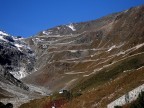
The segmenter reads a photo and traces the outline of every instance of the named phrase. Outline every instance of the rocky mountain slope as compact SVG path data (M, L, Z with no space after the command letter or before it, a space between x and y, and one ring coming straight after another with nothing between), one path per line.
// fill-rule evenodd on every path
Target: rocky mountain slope
M35 87L35 86L23 83L20 79L26 76L34 71L35 58L35 54L34 53L31 49L23 40L20 36L16 37L14 37L10 35L3 31L0 31L0 101L6 102L10 102L14 103L19 104L20 101L25 102L35 97L39 97L45 93L46 95L45 89L41 90L39 87Z
M2 31L0 31L0 79L0 88L1 90L6 92L7 96L9 96L7 92L9 91L10 87L14 86L16 87L20 87L20 88L25 90L29 90L29 87L24 84L20 81L17 79L19 79L26 76L28 73L29 72L33 69L34 59L33 53L23 41L21 41L21 38L18 38L11 36L8 34ZM1 94L3 94L4 95L6 93L1 92ZM28 63L25 63L29 61L29 65Z
M62 89L66 89L70 90L75 93L80 92L82 95L79 97L75 98L67 104L62 107L67 108L67 107L76 108L90 107L94 108L96 107L101 108L106 107L109 103L127 92L140 85L143 84L143 80L144 50L144 15L144 6L139 6L125 11L107 16L97 20L87 22L79 23L73 23L66 25L59 26L40 32L36 36L26 39L26 41L35 52L36 56L36 64L35 66L36 72L30 75L23 79L24 82L31 83L37 85L41 85L50 89L53 91L58 91Z
M92 76L105 67L115 63L120 60L125 58L129 56L142 51L144 43L143 34L143 6L140 7L132 8L129 10L104 17L100 19L88 22L70 24L68 25L64 25L40 32L39 34L34 37L29 38L25 41L35 50L37 62L35 67L38 71L24 79L27 82L50 87L52 89L58 90L59 89L72 87L75 83L84 78L88 78ZM34 77L30 79L29 77Z
M24 39L19 36L15 37L10 35L3 31L0 31L0 101L5 103L5 104L9 103L13 103L14 104L14 108L16 108L21 104L26 102L32 99L38 98L44 95L48 95L50 92L49 90L44 88L45 87L30 85L32 84L27 84L22 82L21 79L34 72L35 59L35 55L34 52L28 45L24 40Z
M35 57L34 53L29 46L25 43L21 37L15 37L11 36L8 34L2 31L0 31L0 61L1 59L0 64L5 70L11 71L9 72L14 75L14 77L18 78L19 79L23 78L24 77L29 74L30 74L30 73L33 69L35 61Z
M2 53L0 56L3 61L1 63L3 69L8 71L16 77L21 79L24 83L35 85L33 88L36 86L41 86L51 90L52 92L59 91L65 89L70 90L70 93L75 94L81 94L77 96L74 95L70 101L64 102L63 108L105 108L108 104L129 91L144 83L144 40L144 6L138 6L125 11L109 15L105 17L95 20L86 22L78 23L73 23L65 25L61 25L47 30L42 31L38 33L35 36L22 40L20 44L17 38L11 37L14 41L7 41L3 35L0 38L2 42L0 44L2 47L0 53ZM38 108L42 108L36 104L48 103L48 101L51 101L51 97L47 98L48 97L44 98L21 106L21 108L27 108L27 106L31 107L35 106ZM6 53L7 50L11 52L10 53ZM26 47L27 43L30 48ZM7 49L6 52L2 50ZM1 56L5 54L5 57ZM13 62L17 60L19 62ZM9 56L9 54L13 56ZM18 75L16 74L18 71Z

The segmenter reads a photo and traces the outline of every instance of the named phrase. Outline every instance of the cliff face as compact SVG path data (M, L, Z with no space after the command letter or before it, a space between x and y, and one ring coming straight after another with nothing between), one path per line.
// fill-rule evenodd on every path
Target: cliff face
M0 94L0 98L5 97L12 97L19 96L20 92L29 91L29 87L21 81L19 80L22 78L26 76L32 72L34 65L35 59L34 54L33 52L23 40L22 38L18 37L14 37L10 35L3 31L0 31L0 89L1 93Z
M30 74L30 73L33 69L35 61L35 57L33 52L28 45L24 42L22 38L14 37L7 34L1 31L0 38L0 64L4 69L8 71L12 74L17 78L20 79L24 77L29 74Z
M140 93L144 91L144 84L136 88L131 91L130 91L126 94L122 96L114 101L107 105L107 108L114 108L116 106L122 106L130 103L134 101L138 98L139 94L142 94Z
M1 70L0 77L1 77L0 81L2 82L6 82L11 83L11 84L21 88L21 89L28 90L29 90L29 87L27 86L19 80L15 78L12 74L10 74L8 70L7 72L4 68L0 67L0 72Z

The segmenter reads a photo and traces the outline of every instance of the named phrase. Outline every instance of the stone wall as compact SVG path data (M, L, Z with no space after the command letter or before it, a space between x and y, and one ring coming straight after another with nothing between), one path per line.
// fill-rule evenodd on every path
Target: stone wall
M114 101L107 105L107 108L114 108L114 106L122 106L133 101L137 99L139 94L142 92L140 91L144 91L144 84L136 88L124 95Z

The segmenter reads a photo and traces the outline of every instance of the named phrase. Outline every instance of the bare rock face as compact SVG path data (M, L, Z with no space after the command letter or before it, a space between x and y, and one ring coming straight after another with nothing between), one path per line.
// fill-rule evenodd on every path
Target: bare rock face
M29 91L29 87L21 81L17 79L20 79L27 76L28 75L33 71L34 64L35 62L35 57L33 52L29 47L23 40L23 39L18 37L14 37L2 31L0 31L0 90L1 92L0 97L1 99L1 95L8 97L19 96L19 92Z
M22 89L28 91L29 89L29 87L19 80L14 77L10 72L9 74L9 71L0 66L0 73L1 71L0 75L1 79L0 78L0 83L11 84L9 85L14 85L21 88Z
M4 34L0 34L0 65L5 69L15 76L16 78L20 79L26 76L32 72L35 61L34 53L33 52L27 44L20 38L14 37L7 34L1 31L1 33L2 33Z

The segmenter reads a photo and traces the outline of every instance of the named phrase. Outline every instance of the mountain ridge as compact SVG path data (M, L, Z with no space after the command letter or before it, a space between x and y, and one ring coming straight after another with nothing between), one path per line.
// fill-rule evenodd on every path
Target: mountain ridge
M78 23L73 23L66 25L58 26L42 31L34 36L23 40L30 48L32 56L34 53L34 58L23 58L30 60L32 65L30 67L32 68L27 75L21 78L20 80L29 86L32 85L32 88L39 87L44 87L39 91L34 91L44 93L45 89L49 90L53 93L62 90L69 90L73 93L81 93L80 97L75 98L70 102L67 103L62 107L66 108L72 106L71 108L86 107L86 108L93 107L105 108L107 104L114 100L119 96L117 93L125 93L135 87L143 83L142 79L144 78L142 73L143 69L144 61L142 58L144 57L144 22L144 5L142 5L122 12L109 15L100 19L86 22ZM16 52L23 51L19 46L21 45L11 42L12 47L16 48ZM5 46L6 39L1 36L1 40ZM126 81L126 77L129 78L127 82L125 82L125 87L122 82ZM131 82L135 75L137 76L135 81ZM108 87L110 91L105 91ZM7 38L12 41L13 38ZM26 64L29 62L27 61L24 63ZM113 97L109 96L113 94ZM89 98L90 96L89 100L85 100ZM117 92L114 92L115 89ZM24 46L21 48L25 48Z
M58 55L59 57L59 55L63 57L62 60L68 62L76 60L80 60L81 54L83 53L85 58L88 54L85 53L89 53L94 53L94 51L99 51L106 50L106 48L108 52L114 49L116 49L124 46L122 45L127 43L123 41L128 40L129 37L124 37L126 36L125 32L122 31L121 33L125 35L122 37L118 37L119 39L116 39L116 35L117 31L119 30L119 27L116 26L120 24L121 28L124 26L124 22L123 24L118 20L122 18L120 17L127 18L127 22L128 20L127 15L132 14L132 11L137 11L140 7L142 10L143 6L140 6L136 8L131 8L130 10L116 14L113 19L110 18L114 16L112 15L111 17L109 16L112 23L109 22L109 18L108 21L108 23L106 18L106 23L101 25L101 21L100 23L100 27L97 29L94 25L94 29L89 31L82 31L82 34L76 34L70 35L72 34L66 35L59 35L61 36L53 35L44 35L42 36L40 35L33 38L29 38L28 42L32 48L35 46L39 47L37 48L36 48L38 56L38 57L42 57L38 55L45 55L41 58L46 58L48 59L47 63L52 63L52 59L54 60L54 62L58 64L61 63L67 65L69 64L67 63L62 63L59 58L57 58ZM110 44L109 43L111 44L107 47L105 47L106 44ZM111 33L111 30L116 31L116 33L115 32ZM96 42L91 42L94 40L99 40ZM130 27L125 27L126 29L130 29ZM111 37L114 39L112 40L108 39ZM48 48L48 52L44 50ZM33 44L32 41L36 43L37 44ZM51 58L52 56L56 57L56 58ZM133 17L133 20L138 21L140 20L135 20ZM115 25L115 29L114 27L112 28L113 25ZM42 59L38 58L36 59L40 60ZM72 41L70 41L74 39L76 40ZM49 53L47 58L47 53ZM63 54L64 54L64 56L60 55ZM109 36L109 35L113 35L113 36ZM138 41L142 41L144 40L140 40ZM39 63L38 65L41 67ZM87 49L88 51L84 50ZM94 47L97 46L97 48ZM40 63L42 62L40 61L39 61ZM84 26L85 28L85 23ZM115 30L112 29L114 28ZM90 55L93 56L92 54ZM66 60L63 59L65 58ZM107 34L107 38L106 36ZM69 57L70 55L70 59Z

